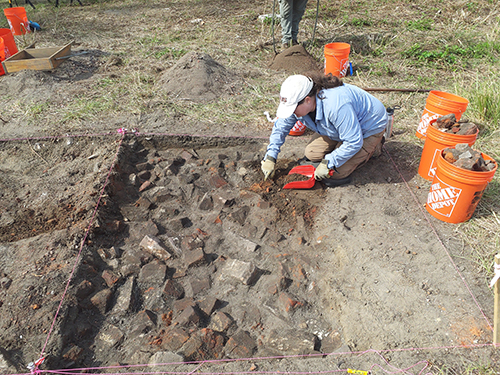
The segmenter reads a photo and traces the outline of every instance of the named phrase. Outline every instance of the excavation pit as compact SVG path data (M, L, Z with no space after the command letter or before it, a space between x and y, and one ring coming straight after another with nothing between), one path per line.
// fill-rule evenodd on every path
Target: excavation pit
M288 172L296 163L297 158L280 158L274 180L263 182L259 164L266 146L260 140L209 137L155 136L118 135L106 137L56 138L51 140L2 143L0 155L5 174L2 180L1 315L2 345L12 363L23 364L35 358L50 332L45 368L62 368L195 361L276 356L317 355L390 347L426 346L465 345L488 342L488 328L479 317L458 278L442 284L442 275L450 267L431 230L420 225L419 213L386 156L372 160L353 176L354 184L327 190L318 183L311 190L282 190ZM48 332L76 258L80 257L53 331ZM450 236L446 243L457 256L464 248ZM389 148L396 159L406 153L394 142ZM480 299L487 300L487 290L478 285L472 286ZM463 260L464 273L471 272ZM454 355L442 350L440 356Z

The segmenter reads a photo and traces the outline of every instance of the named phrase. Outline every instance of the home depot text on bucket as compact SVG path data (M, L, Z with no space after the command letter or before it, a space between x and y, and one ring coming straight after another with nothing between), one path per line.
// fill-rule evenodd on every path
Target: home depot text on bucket
M454 203L454 199L458 198L460 191L457 195L451 187L441 188L440 184L439 182L432 185L432 191L428 195L427 204L430 204L433 209L439 209L439 208L452 206Z

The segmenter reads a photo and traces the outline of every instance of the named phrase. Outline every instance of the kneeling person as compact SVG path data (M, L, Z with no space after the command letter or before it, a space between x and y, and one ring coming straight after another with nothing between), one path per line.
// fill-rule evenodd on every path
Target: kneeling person
M315 133L305 149L305 155L300 164L312 164L316 166L315 180L323 180L326 186L339 186L350 182L351 173L366 162L375 152L380 153L388 118L386 109L380 101L370 94L356 86L344 83L337 77L330 75L310 74L306 75L292 75L283 82L280 92L280 102L277 112L278 119L274 124L266 154L261 165L265 180L273 177L276 160L287 135L299 117L305 125ZM335 172L330 176L330 169Z

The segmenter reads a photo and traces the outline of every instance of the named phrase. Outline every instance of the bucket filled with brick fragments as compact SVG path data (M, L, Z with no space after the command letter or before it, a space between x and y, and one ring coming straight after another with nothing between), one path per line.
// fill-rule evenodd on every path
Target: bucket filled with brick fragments
M426 209L431 215L440 220L451 223L461 223L471 218L488 184L492 180L497 169L497 162L487 155L472 149L467 143L458 144L453 148L445 148L441 153L437 161L437 167L427 199Z
M428 96L422 116L416 132L416 136L421 139L425 139L427 131L430 121L437 118L451 113L455 115L458 121L466 109L469 103L468 99L449 93L440 91L432 90Z
M443 149L449 147L453 147L457 144L466 143L470 146L474 144L477 138L479 131L477 125L466 120L457 121L454 114L450 114L431 121L427 131L427 135L421 156L418 172L421 177L430 181L434 178L437 165L437 161Z

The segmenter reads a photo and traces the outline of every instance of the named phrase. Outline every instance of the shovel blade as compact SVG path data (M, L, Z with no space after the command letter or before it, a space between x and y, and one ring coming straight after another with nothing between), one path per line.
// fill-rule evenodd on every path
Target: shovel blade
M283 189L308 189L312 188L315 184L315 180L314 175L315 167L312 165L300 165L292 168L288 174L298 174L310 177L310 179L303 181L295 181L288 183L284 185Z

